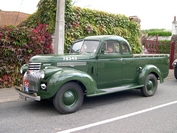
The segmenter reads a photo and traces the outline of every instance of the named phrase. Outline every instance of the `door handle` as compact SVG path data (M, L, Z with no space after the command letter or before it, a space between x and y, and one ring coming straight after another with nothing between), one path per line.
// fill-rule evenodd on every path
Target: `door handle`
M95 69L92 65L91 69L91 73L94 74L95 73Z

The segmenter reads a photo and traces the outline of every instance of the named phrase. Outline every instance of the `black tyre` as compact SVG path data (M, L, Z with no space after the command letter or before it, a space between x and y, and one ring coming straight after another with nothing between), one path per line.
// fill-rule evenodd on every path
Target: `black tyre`
M83 100L84 98L82 89L78 84L73 82L69 82L69 83L64 84L58 91L53 99L53 103L55 108L61 113L63 114L72 113L76 111L82 106Z
M175 67L174 70L174 76L177 80L177 67Z
M144 87L140 89L142 90L141 91L142 95L147 97L152 96L154 95L157 89L158 84L157 77L153 74L149 74L146 78Z

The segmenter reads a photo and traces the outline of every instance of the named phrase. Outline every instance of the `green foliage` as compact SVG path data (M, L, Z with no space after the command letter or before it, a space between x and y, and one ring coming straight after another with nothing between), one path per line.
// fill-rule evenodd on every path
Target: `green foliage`
M167 31L164 29L150 29L148 30L142 30L142 33L147 35L148 36L157 36L155 35L162 36L171 36L172 35L171 31Z
M23 27L34 28L40 23L38 17L38 12L36 12L31 15L24 21L17 26L19 27Z
M82 38L86 36L95 35L108 34L113 34L121 36L128 40L132 48L133 53L141 53L142 48L141 47L139 39L140 32L138 24L129 20L129 18L124 15L115 14L111 14L106 12L76 7L73 7L71 3L73 1L71 0L66 0L65 9L65 45L64 43L65 48L65 52L68 52L71 45L73 41L77 39ZM38 23L47 24L49 25L48 30L48 32L53 33L54 33L56 14L56 0L40 0L37 12L32 15L25 21L21 24L19 26L35 27Z
M52 46L52 38L50 34L46 32L46 25L40 25L35 28L30 29L25 27L14 27L10 26L0 27L0 78L0 88L11 87L15 85L20 85L22 82L22 76L19 72L20 67L25 63L28 63L29 59L33 56L37 54L46 54L53 53Z
M73 12L74 12L70 18L71 21L67 22L65 26L66 29L65 34L65 50L68 49L73 41L79 38L82 38L86 36L93 35L101 35L108 34L106 35L112 34L121 36L128 40L133 47L132 46L133 53L139 53L141 52L141 48L140 43L138 37L140 32L137 23L133 22L131 22L126 16L122 15L114 14L110 14L105 12L94 10L87 9L83 9L78 7L73 7Z
M159 40L158 43L158 53L161 54L170 54L170 48L171 44L170 46L171 40Z
M32 28L36 27L39 24L47 24L48 26L47 31L50 33L54 33L55 27L56 11L57 4L56 1L58 0L40 0L40 2L38 4L38 8L37 12L36 12L33 14L20 24L17 26L21 27L26 26L24 27ZM70 13L74 12L72 10L71 0L66 0L65 15L66 16L72 15ZM66 17L65 19L66 23L68 19Z
M173 34L171 32L167 31L157 31L155 32L150 32L149 31L148 36L157 36L155 35L162 36L171 36Z

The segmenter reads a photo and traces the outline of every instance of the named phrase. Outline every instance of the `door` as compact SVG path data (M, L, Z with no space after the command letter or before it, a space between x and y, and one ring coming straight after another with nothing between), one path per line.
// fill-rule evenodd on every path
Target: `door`
M133 56L130 50L129 45L127 42L123 41L120 42L121 49L122 59L123 59L122 62L122 74L123 72L122 79L122 84L129 84L134 83L137 78L138 78L139 74L137 71L138 69L139 63L137 63L141 61L137 60L139 59L133 58Z
M118 41L114 40L108 40L104 42L103 42L102 46L100 50L100 53L97 60L97 80L96 78L98 88L100 89L113 87L118 86L121 84L122 70L122 60L120 50L120 46ZM112 49L114 50L110 50L110 46Z

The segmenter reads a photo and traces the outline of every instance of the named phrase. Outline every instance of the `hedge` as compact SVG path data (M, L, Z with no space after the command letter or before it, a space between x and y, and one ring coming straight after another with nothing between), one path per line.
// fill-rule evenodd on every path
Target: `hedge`
M15 85L20 85L22 82L22 76L19 72L20 67L25 63L28 63L29 59L33 56L37 54L46 54L53 53L52 44L52 38L50 33L46 32L47 25L40 24L42 25L39 25L35 28L30 28L32 29L21 27L16 27L10 26L0 27L0 78L0 88L6 88L11 87Z

